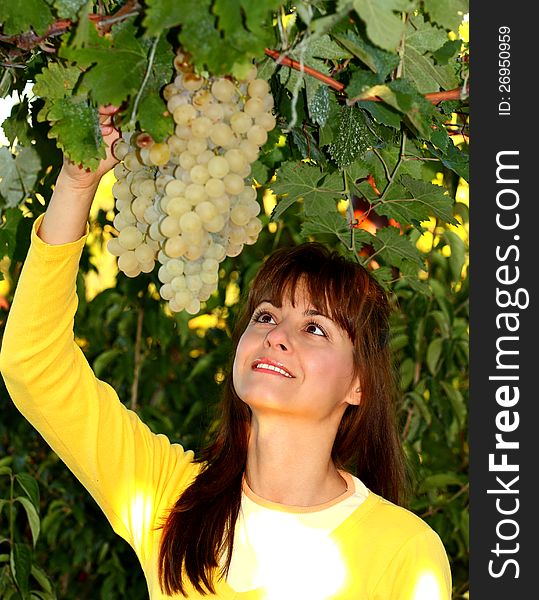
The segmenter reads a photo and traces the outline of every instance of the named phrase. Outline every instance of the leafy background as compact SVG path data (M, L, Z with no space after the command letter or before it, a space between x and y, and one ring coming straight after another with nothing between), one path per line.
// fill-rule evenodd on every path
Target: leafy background
M2 124L6 142L0 150L0 325L1 334L28 246L31 223L47 206L63 154L92 169L104 152L95 107L111 102L122 107L119 122L122 130L144 129L159 141L172 133L173 123L159 92L173 77L172 57L179 44L191 54L196 70L212 75L244 73L254 59L273 91L278 122L251 171L265 223L258 242L223 263L218 289L196 317L168 312L159 299L155 272L130 280L118 272L104 245L113 233L112 175L104 178L91 214L91 234L83 254L78 282L80 302L75 325L76 338L98 376L110 382L127 405L137 411L153 430L196 450L203 444L230 351L229 333L241 295L263 260L274 248L316 238L366 266L390 289L395 306L391 341L400 382L399 415L402 438L415 480L410 508L439 532L451 561L454 599L468 598L468 280L467 276L468 180L468 47L465 0L302 0L291 4L269 0L145 0L30 0L0 4L0 96L10 98L11 112ZM148 598L143 576L131 548L114 534L91 498L18 413L2 385L0 397L0 598Z

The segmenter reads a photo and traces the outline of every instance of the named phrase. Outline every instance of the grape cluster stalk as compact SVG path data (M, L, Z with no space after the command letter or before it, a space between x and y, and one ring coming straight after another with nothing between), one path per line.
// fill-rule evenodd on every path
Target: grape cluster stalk
M246 180L268 134L277 124L272 111L274 103L267 81L258 78L254 64L242 81L224 77L204 77L194 72L187 55L179 51L174 60L175 80L164 88L163 95L175 123L175 133L162 142L155 142L147 133L139 131L126 134L113 145L113 153L120 161L114 169L116 180L113 186L116 213L113 224L119 235L108 241L108 250L117 257L118 268L129 277L151 272L158 265L159 293L173 312L185 311L194 315L200 311L202 301L206 301L217 288L220 264L225 258L239 255L245 244L255 244L262 228L256 191Z

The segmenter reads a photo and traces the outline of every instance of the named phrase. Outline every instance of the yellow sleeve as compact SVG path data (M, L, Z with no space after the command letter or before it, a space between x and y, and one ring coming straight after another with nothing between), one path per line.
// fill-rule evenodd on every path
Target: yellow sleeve
M0 355L0 368L8 390L16 406L87 489L102 509L115 531L130 543L143 561L152 543L156 521L192 478L194 471L192 451L185 452L179 444L171 444L164 435L154 435L135 413L125 408L110 385L96 378L81 350L74 341L73 322L77 307L76 282L80 257L87 236L74 242L61 245L48 245L36 235L41 221L40 217L34 225L30 249L21 273L3 337Z
M402 546L391 561L376 586L373 597L374 600L451 600L451 576L449 564L445 550L439 536L430 528L415 535Z

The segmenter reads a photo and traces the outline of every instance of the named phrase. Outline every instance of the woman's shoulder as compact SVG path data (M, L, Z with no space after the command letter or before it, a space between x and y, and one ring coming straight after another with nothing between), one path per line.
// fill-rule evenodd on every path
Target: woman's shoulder
M385 539L385 544L397 548L406 543L415 542L421 545L442 545L439 536L422 518L408 509L398 505L369 490L368 502L364 503L365 513L357 522L364 530L375 535L377 539Z

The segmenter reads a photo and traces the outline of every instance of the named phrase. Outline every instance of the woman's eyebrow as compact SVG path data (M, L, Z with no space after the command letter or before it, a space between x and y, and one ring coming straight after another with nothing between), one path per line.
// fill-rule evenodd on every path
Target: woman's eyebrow
M321 316L327 319L332 320L333 320L330 316L315 309L306 309L303 314L307 317L312 316Z

